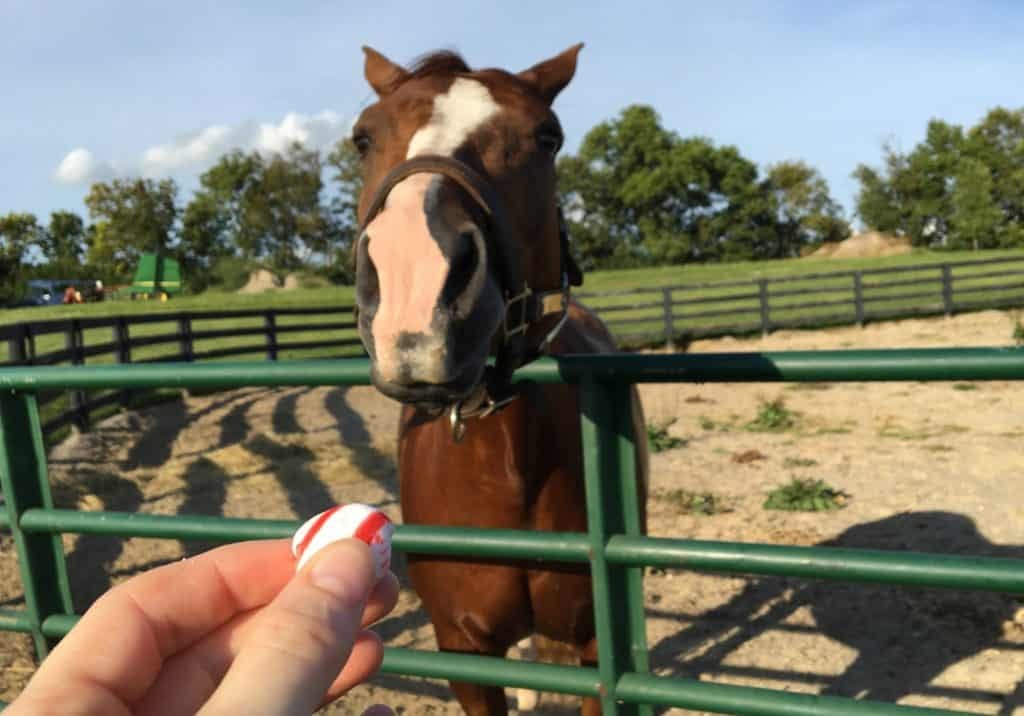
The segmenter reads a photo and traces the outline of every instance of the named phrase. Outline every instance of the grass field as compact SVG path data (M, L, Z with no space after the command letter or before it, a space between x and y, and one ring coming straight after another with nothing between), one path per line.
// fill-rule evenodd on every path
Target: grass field
M1024 251L941 252L921 251L901 256L847 259L821 258L662 268L597 273L589 277L580 293L616 292L621 295L584 296L583 302L599 311L617 335L628 344L640 344L663 333L663 297L661 292L625 296L622 291L684 286L672 291L673 309L675 334L713 332L724 326L744 327L745 331L760 331L760 302L756 280L769 279L768 295L771 308L770 319L774 324L804 321L815 325L849 324L855 320L853 279L848 272L863 271L864 304L867 316L910 311L938 313L944 308L939 264L996 259L1020 261L1016 264L955 267L952 272L954 303L999 301L1024 306ZM719 282L747 282L739 286L707 286ZM880 268L894 273L871 275ZM843 276L820 276L845 271ZM729 311L729 315L703 315Z

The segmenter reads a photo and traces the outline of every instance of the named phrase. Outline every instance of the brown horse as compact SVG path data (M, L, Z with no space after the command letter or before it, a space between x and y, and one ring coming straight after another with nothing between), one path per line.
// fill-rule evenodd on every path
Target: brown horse
M612 352L616 348L608 331L592 313L569 299L569 287L583 280L570 255L556 197L555 159L564 136L550 105L574 75L579 45L516 75L499 69L472 70L454 53L433 53L408 70L366 47L365 76L379 98L355 123L352 140L362 157L364 188L358 207L362 224L357 247L357 309L360 334L370 357L372 381L381 392L405 404L401 417L398 460L403 521L412 524L579 532L587 531L577 390L573 386L511 384L514 369L542 354ZM511 645L532 632L572 647L583 663L595 664L597 656L590 577L588 569L415 557L409 559L410 578L429 614L442 650L503 656ZM506 698L501 688L453 682L451 686L467 714L507 714ZM637 466L641 486L646 483L646 444L638 441ZM644 435L640 402L633 392L635 434ZM583 714L599 714L597 700L584 701Z

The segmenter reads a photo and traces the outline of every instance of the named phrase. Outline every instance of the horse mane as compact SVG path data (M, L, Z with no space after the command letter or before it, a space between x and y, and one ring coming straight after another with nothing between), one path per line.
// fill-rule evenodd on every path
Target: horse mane
M410 79L440 74L465 73L472 71L468 64L459 53L448 50L437 50L423 55L412 62L407 69L410 74Z
M437 50L425 54L414 60L406 69L407 74L403 75L389 89L393 91L406 82L413 80L431 76L447 75L473 72L465 60L459 53L448 50Z

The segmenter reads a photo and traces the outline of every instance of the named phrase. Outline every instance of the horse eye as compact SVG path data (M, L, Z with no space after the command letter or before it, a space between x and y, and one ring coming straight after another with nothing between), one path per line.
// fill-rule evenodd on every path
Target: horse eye
M363 157L368 152L372 144L372 140L368 133L360 131L354 134L352 138L352 141L358 153Z
M553 156L558 153L562 145L562 135L552 132L541 132L537 138L537 145L544 152Z

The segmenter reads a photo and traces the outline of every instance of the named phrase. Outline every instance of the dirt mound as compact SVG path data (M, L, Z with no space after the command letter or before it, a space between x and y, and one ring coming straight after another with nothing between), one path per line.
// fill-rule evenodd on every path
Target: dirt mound
M285 277L283 284L271 271L264 269L260 269L251 273L245 286L238 290L238 293L245 294L261 293L272 290L291 290L300 288L300 278L298 274L290 274Z
M875 231L867 231L856 234L841 242L827 242L808 256L816 258L830 257L841 258L887 256L910 253L912 249L909 239L885 234Z
M261 293L270 290L274 290L280 288L280 284L274 274L265 269L260 269L251 273L247 282L237 293L244 294Z

